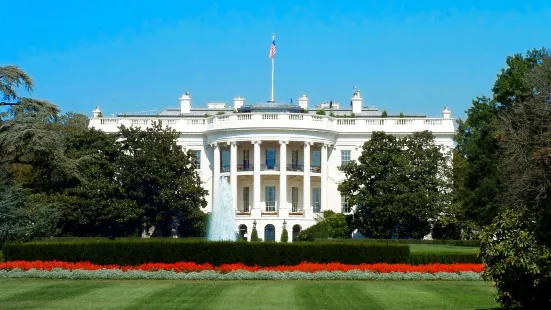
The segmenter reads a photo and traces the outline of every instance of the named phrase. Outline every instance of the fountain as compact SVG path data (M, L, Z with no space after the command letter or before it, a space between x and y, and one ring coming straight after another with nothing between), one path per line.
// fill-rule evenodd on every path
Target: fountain
M235 212L232 205L232 198L231 189L226 177L221 177L218 189L218 193L215 193L213 208L210 217L207 237L209 241L236 241L235 220Z

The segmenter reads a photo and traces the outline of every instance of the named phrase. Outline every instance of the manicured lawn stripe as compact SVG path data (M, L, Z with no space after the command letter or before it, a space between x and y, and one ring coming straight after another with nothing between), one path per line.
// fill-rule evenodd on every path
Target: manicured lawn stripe
M446 253L452 253L473 254L477 254L481 248L477 247L457 246L442 244L410 244L410 253L423 253L427 254Z
M487 309L499 306L493 300L494 289L491 284L482 281L466 282L460 281L454 282L440 281L432 282L410 281L391 282L383 281L229 281L223 282L201 281L185 281L128 280L124 281L68 280L0 279L0 309L205 309L349 309Z

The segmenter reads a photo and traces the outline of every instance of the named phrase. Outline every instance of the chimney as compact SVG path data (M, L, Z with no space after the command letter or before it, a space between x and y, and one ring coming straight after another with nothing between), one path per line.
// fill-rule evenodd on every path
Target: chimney
M442 112L442 118L447 119L451 118L451 111L447 108L449 107L445 107L445 108Z
M238 96L233 99L233 108L237 113L237 110L241 108L244 104L245 99L242 97Z
M355 89L355 91L351 99L352 111L352 113L356 114L360 114L362 111L363 98L361 96L360 91L359 89Z
M309 100L307 96L305 95L301 96L303 97L298 98L298 103L299 107L306 110L307 108L308 110L308 102Z
M93 115L93 118L98 118L103 117L101 110L100 111L99 106L97 106L95 110L92 111Z
M181 114L189 114L191 110L191 97L189 92L185 92L187 93L183 94L181 98L180 97L181 109Z

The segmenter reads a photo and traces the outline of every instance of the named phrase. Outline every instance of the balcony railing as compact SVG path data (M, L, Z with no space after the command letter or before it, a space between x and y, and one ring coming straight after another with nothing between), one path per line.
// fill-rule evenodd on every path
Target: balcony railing
M311 166L310 168L311 172L316 173L321 173L321 167L319 166Z
M270 165L262 164L260 170L263 171L279 171L279 165L275 164L274 165Z
M287 171L298 171L302 172L304 168L303 165L287 165Z
M211 130L256 128L261 127L311 129L344 132L370 132L383 130L388 133L399 132L409 132L427 130L435 132L454 132L454 122L452 118L376 118L372 117L366 118L336 118L325 116L305 114L275 113L253 113L249 114L241 114L219 115L206 118L199 118L185 117L177 118L155 117L118 117L96 118L90 120L90 126L108 132L116 132L121 124L127 127L134 126L144 129L152 126L154 121L180 132L203 132Z
M239 172L250 171L254 171L254 165L250 164L244 164L240 165L237 165L237 171Z

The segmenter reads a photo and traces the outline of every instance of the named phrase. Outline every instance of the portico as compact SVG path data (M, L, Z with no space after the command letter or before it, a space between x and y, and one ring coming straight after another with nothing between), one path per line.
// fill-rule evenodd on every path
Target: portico
M323 211L326 207L326 201L325 197L328 175L327 171L328 157L332 144L324 141L259 140L247 141L232 141L214 142L210 144L213 151L213 180L218 180L222 177L228 177L232 195L232 204L238 216L299 216L308 213ZM212 191L216 194L218 187L218 182L212 182Z

